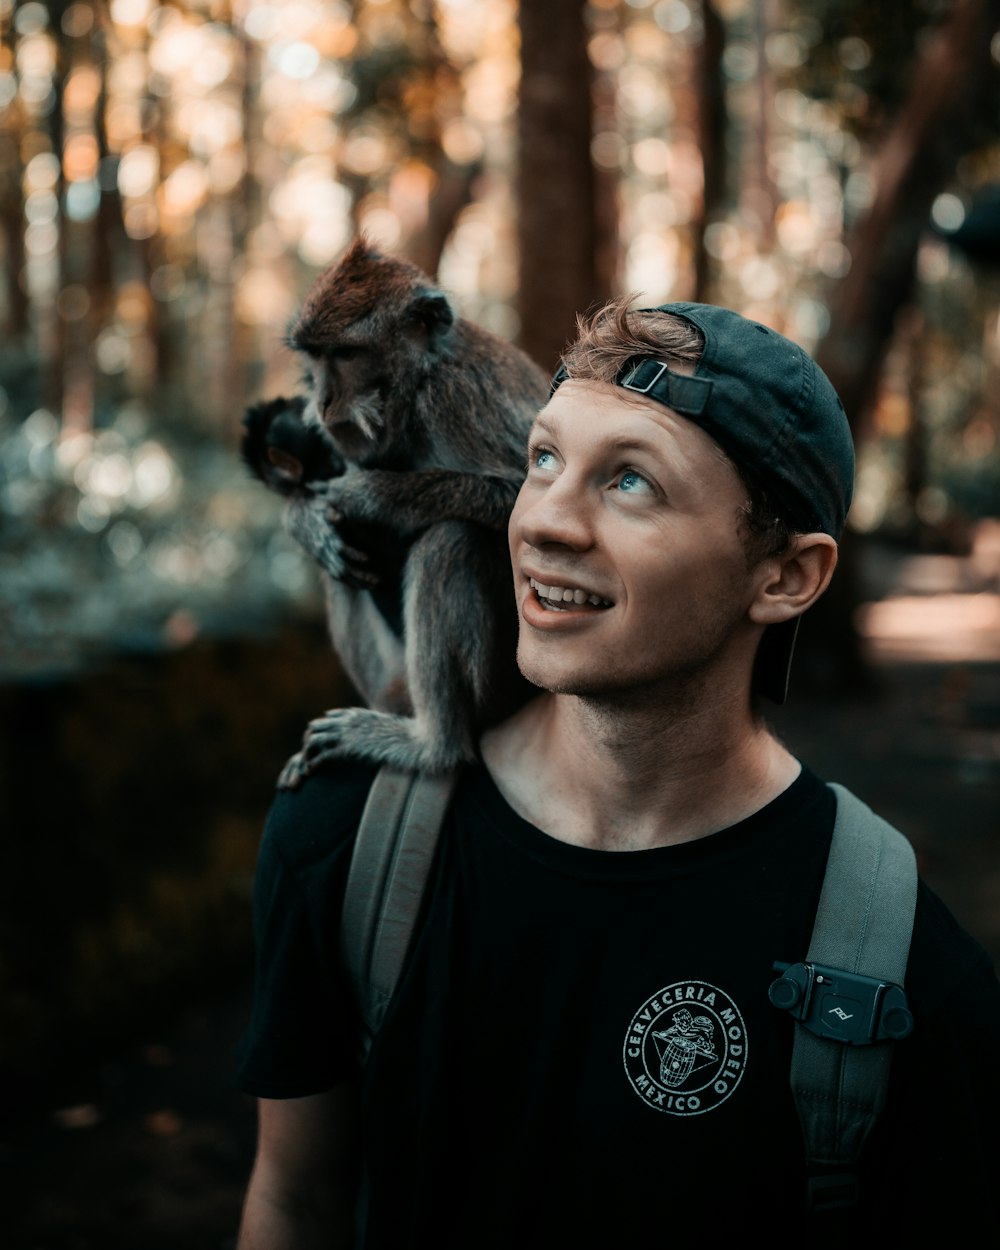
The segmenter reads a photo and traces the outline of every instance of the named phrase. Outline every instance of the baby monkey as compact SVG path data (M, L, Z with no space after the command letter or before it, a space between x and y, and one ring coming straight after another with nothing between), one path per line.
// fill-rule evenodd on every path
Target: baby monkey
M443 771L473 756L478 731L514 710L529 692L516 667L516 625L506 541L507 521L523 476L527 432L548 391L545 374L513 345L457 316L447 296L412 264L381 254L360 238L338 264L317 278L289 332L289 343L304 361L306 394L254 405L244 419L243 458L267 485L288 497L288 529L323 569L330 634L348 676L367 707L329 710L310 724L301 749L285 766L278 784L289 788L327 759L354 757L407 770Z

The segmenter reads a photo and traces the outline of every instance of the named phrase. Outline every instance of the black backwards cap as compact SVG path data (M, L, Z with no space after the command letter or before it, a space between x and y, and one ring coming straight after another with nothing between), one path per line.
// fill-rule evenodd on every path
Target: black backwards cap
M696 423L722 447L734 462L765 489L785 519L799 532L823 532L840 539L854 492L854 448L843 405L826 375L798 345L771 329L722 307L679 301L637 311L667 313L693 323L704 335L704 347L692 375L679 374L654 356L637 356L626 362L614 380L617 386L651 398ZM799 618L765 629L754 665L753 690L778 703L784 702ZM561 367L553 379L553 390L570 375Z

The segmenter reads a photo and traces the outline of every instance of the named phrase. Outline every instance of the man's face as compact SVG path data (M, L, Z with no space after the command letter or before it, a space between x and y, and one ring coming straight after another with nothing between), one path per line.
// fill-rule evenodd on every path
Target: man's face
M734 468L704 430L661 405L604 383L564 381L537 419L530 438L528 472L510 519L509 536L520 629L517 661L528 680L549 691L595 696L641 694L644 699L700 676L747 682L758 633L746 615L763 574L748 567L739 531L739 513L747 495Z

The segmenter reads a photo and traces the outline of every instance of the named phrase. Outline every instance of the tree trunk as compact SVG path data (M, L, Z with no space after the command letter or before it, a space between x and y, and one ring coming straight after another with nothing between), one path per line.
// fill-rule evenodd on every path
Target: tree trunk
M24 230L23 196L19 180L16 176L17 163L11 158L8 168L0 175L0 231L3 239L5 260L4 267L5 294L8 313L4 329L5 341L8 345L27 339L30 326L28 300L23 282L23 274L26 261ZM0 143L6 143L4 136L0 134ZM15 143L10 139L10 149Z
M411 261L429 275L436 275L445 246L463 209L471 202L473 185L481 170L481 162L458 165L448 159L443 152L438 151L433 169L436 177L436 185L429 199L426 218L420 227L406 239L402 250Z
M725 194L726 152L725 148L726 108L721 65L725 42L725 27L712 0L702 0L703 38L695 50L694 80L697 112L696 129L703 170L703 190L699 216L691 224L693 238L695 291L693 297L697 301L706 301L709 292L710 258L705 247L705 229L722 206Z
M520 6L521 70L518 122L519 163L517 175L520 345L545 368L552 369L573 334L576 314L589 308L607 294L598 280L596 258L600 238L595 207L595 178L590 149L592 136L592 71L587 52L587 33L584 21L585 0L523 0Z
M753 34L758 66L755 78L755 106L748 119L748 145L749 159L744 162L740 200L743 217L753 224L758 255L767 255L774 251L776 231L776 212L780 197L771 171L772 119L776 91L775 79L767 57L768 38L779 28L780 21L774 0L753 0Z
M975 103L997 72L990 51L991 34L1000 22L1000 0L960 0L915 60L909 97L885 137L872 164L877 178L876 198L847 239L852 265L830 299L831 328L817 349L817 359L838 390L856 434L869 402L898 312L912 292L918 246L934 199L953 175L959 159L968 149L970 132L975 122Z

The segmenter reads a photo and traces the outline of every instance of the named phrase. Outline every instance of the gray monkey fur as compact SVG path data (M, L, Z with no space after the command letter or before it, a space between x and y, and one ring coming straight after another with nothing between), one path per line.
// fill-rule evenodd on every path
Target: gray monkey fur
M474 755L478 731L516 708L531 691L515 668L516 623L506 539L507 519L523 477L528 431L548 392L548 377L517 348L456 315L448 298L414 265L381 254L360 238L338 264L316 279L289 331L289 342L305 363L306 396L269 402L247 413L243 455L266 483L289 497L288 528L323 570L330 635L346 672L367 707L332 709L310 723L302 748L284 767L278 785L293 786L327 759L353 757L405 769L441 772ZM387 616L384 599L397 579L402 591L402 638Z

